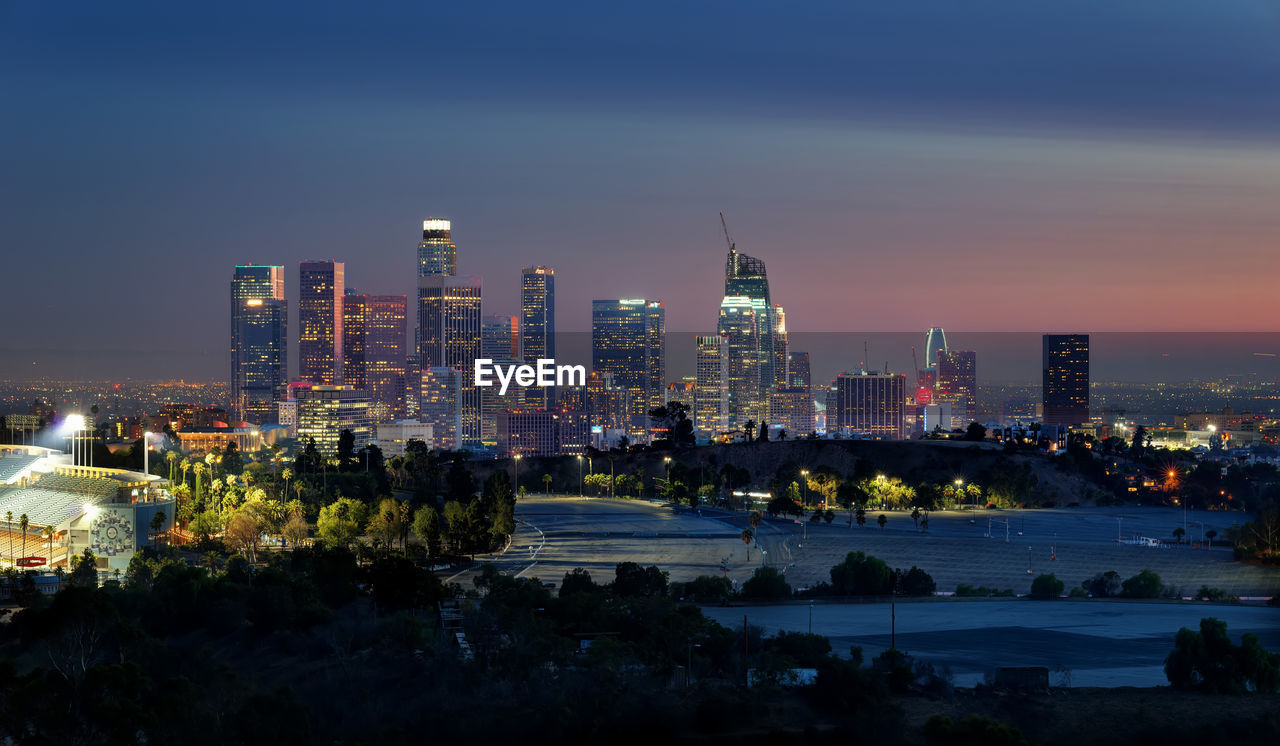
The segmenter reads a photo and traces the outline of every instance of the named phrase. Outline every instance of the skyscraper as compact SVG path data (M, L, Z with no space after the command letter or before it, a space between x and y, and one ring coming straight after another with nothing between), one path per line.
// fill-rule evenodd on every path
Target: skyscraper
M342 296L344 290L345 266L343 262L326 261L304 261L300 263L299 291L299 340L300 376L303 380L320 385L342 384L343 325Z
M1089 422L1090 371L1089 366L1089 336L1085 334L1045 334L1042 340L1042 390L1044 409L1044 424L1066 426Z
M940 352L936 361L936 392L935 401L947 402L952 404L953 417L964 419L956 426L965 426L976 418L976 399L977 391L976 366L976 351L948 349Z
M521 284L521 311L519 341L522 361L533 366L538 359L555 359L555 311L554 270L543 265L523 269ZM547 408L553 404L553 389L537 387L525 390L526 405Z
M695 428L712 437L727 430L728 410L728 354L727 337L720 335L696 336L696 385L693 412Z
M476 276L458 278L436 275L419 277L418 305L419 359L423 371L433 368L448 367L468 374L461 377L459 397L459 426L457 437L460 446L478 443L481 438L481 391L475 387L471 372L476 358L480 357L481 337L481 279Z
M318 452L327 456L337 454L341 431L350 430L354 436L356 450L368 444L373 435L372 424L369 417L369 402L365 393L346 386L311 386L296 388L298 438L303 442L314 438Z
M406 295L360 295L349 291L344 297L344 379L348 385L366 392L370 400L372 418L377 424L406 416Z
M665 385L665 308L662 302L643 299L621 299L617 300L594 300L592 306L592 359L594 372L611 374L614 383L628 391L631 417L630 427L636 434L647 431L648 410L662 405Z
M773 327L773 363L774 384L772 388L789 387L788 378L789 341L785 320L785 311L781 305L774 304L772 321Z
M761 260L739 253L731 242L725 266L725 291L720 310L717 332L727 337L729 361L728 380L729 428L742 428L748 420L758 423L768 418L768 395L780 382L775 373L779 354L775 342L778 326L775 307L771 304L765 263ZM785 366L785 345L782 346L782 358Z
M788 385L795 387L801 387L807 390L811 390L811 377L809 357L809 352L788 352Z
M879 439L904 439L907 435L905 414L906 404L906 375L859 372L861 373L842 373L837 377L834 395L834 412L829 404L827 412L827 430L849 436L861 436Z
M231 343L232 373L230 386L232 419L260 424L276 422L279 402L285 398L288 380L287 351L287 307L284 294L284 267L277 265L242 265L235 268L231 284Z
M948 350L944 330L940 327L931 327L926 334L925 349L925 368L929 370L936 369L939 354Z
M429 218L423 221L422 239L418 247L418 276L456 276L456 247L451 236L451 220Z
M495 315L489 315L482 318L482 333L481 356L496 361L514 361L519 359L519 317L515 316Z

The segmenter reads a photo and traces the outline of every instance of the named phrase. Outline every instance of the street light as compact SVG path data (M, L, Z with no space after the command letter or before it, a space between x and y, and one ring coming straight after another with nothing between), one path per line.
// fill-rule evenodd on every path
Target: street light
M519 467L522 455L518 453L513 456L515 477L514 478L515 483L513 491L518 495L519 487Z
M580 486L580 497L582 497L584 492L583 485L583 472L582 474L583 456L581 455L577 455L577 460L579 468Z
M807 470L801 470L800 473L802 476L803 487L804 491L802 497L803 502L807 505L808 504L807 497L807 487L809 471Z

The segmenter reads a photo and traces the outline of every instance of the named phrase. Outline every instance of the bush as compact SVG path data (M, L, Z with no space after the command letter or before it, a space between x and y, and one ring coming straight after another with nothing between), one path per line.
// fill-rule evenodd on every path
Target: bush
M1105 573L1099 573L1092 578L1082 582L1082 589L1096 598L1103 598L1120 596L1122 589L1122 581L1117 571L1109 571Z
M1213 602L1239 602L1238 598L1218 588L1211 588L1203 584L1195 594L1194 599Z
M1162 585L1159 575L1147 569L1145 569L1136 575L1122 582L1122 593L1125 597L1145 599L1160 598Z
M1057 598L1061 595L1064 588L1064 584L1062 580L1057 579L1055 575L1051 574L1041 574L1034 579L1031 586L1031 597L1038 599L1052 599Z
M1012 597L1015 595L1012 589L1001 590L984 586L974 586L967 584L959 584L956 589L955 595L959 597Z
M891 591L892 585L891 570L884 561L856 550L848 554L842 563L831 568L830 574L833 593L844 595L888 595Z
M826 661L831 651L830 639L822 635L808 633L780 631L775 637L766 640L766 649L789 658L797 667L816 668Z
M1020 730L983 715L973 714L956 724L948 716L934 715L928 718L923 727L925 742L931 746L1025 746L1028 742Z
M671 588L673 595L699 600L718 600L730 597L733 592L731 580L724 576L717 576L703 575L685 583L672 583Z
M757 569L753 574L742 586L742 594L745 598L765 600L770 600L790 597L792 592L782 573L775 568L766 566Z
M897 571L900 579L900 589L903 594L911 596L931 596L936 590L936 584L928 573L912 565L909 571Z

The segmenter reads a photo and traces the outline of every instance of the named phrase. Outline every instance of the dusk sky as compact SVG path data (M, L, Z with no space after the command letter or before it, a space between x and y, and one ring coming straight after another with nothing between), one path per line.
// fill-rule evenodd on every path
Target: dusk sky
M647 297L665 300L670 331L713 331L723 286L724 241L717 212L724 211L740 250L767 261L773 295L794 331L912 331L943 324L954 339L967 331L1275 331L1280 209L1280 5L1273 0L1041 3L1028 0L804 3L300 3L46 2L0 1L0 227L6 312L0 376L228 377L228 283L235 263L285 264L291 321L296 321L298 260L327 257L347 261L348 284L365 292L410 294L422 218L452 218L461 273L484 276L485 313L515 313L521 266L544 263L556 269L558 325L565 330L587 330L592 298Z

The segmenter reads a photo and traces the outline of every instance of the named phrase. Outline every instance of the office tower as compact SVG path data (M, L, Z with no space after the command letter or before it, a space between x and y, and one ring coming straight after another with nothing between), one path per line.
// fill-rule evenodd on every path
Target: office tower
M1045 334L1042 341L1042 390L1044 410L1044 424L1066 426L1087 423L1089 419L1090 372L1089 367L1089 336L1085 334L1067 334L1061 335Z
M366 297L356 293L352 288L347 288L342 299L343 343L343 378L344 384L363 391L366 390L365 365L366 322L368 311Z
M342 295L344 289L345 267L344 262L326 261L302 261L300 265L299 286L299 337L300 379L319 385L336 385L342 383L343 326Z
M433 430L430 424L421 423L414 420L397 420L393 422L378 424L376 428L376 442L385 457L404 456L407 452L407 447L410 441L417 440L421 442L429 449L433 447Z
M611 374L615 384L628 390L630 401L629 432L640 433L647 431L649 410L662 405L665 376L665 308L662 302L642 299L623 299L619 300L594 300L592 306L592 351L593 371Z
M422 239L418 247L418 276L456 276L456 247L451 236L451 221L447 219L437 219L429 218L423 221Z
M728 338L722 335L701 335L696 337L696 385L693 417L695 429L712 437L728 430Z
M590 417L590 424L593 429L598 428L603 431L628 429L631 418L630 391L626 388L614 383L613 373L603 373L593 370L588 376L585 388L586 410Z
M770 396L770 409L767 425L781 428L791 440L806 436L815 431L813 399L808 388L795 386L783 386L776 389Z
M925 349L925 368L929 370L936 369L939 354L948 350L944 330L940 327L931 327L926 334Z
M837 377L834 395L834 431L846 437L868 437L876 439L904 439L907 435L905 420L906 398L906 375L861 372L857 373L842 373ZM833 431L832 411L828 408L827 431Z
M809 352L788 352L788 385L794 387L800 387L811 391L811 378Z
M425 371L432 368L448 367L467 373L460 382L459 428L457 435L459 446L471 445L481 441L481 391L474 386L473 368L475 359L481 356L481 282L479 277L424 276L419 278L418 302L419 350L420 365L424 373L423 391L426 390Z
M554 269L542 266L524 268L521 281L521 310L519 340L522 361L533 366L539 359L554 359L556 351L555 340L555 312ZM524 390L526 406L549 408L554 402L554 389L547 387L534 387Z
M322 455L331 456L337 454L339 439L343 430L350 430L355 438L355 446L357 450L368 444L373 434L369 412L370 402L365 393L346 386L316 385L296 388L297 430L299 440L304 443L311 439L315 440L316 448Z
M958 426L965 426L976 418L976 400L977 390L976 367L976 352L972 351L947 349L938 354L936 369L936 392L935 401L951 403L953 416L965 421Z
M422 376L422 370L419 360L415 328L415 344L407 349L409 353L406 357L405 384L405 417L417 419L419 410Z
M772 362L774 378L773 388L789 386L788 379L789 343L785 320L785 312L782 306L776 304L772 306L773 314L771 322L773 326L773 358Z
M519 316L490 315L483 318L482 325L481 357L491 359L495 361L515 361L520 359L519 348Z
M365 391L371 400L371 414L375 422L382 423L406 416L406 295L360 295L349 291L344 297L344 379L349 386Z
M287 306L284 293L284 267L277 265L242 265L235 268L231 284L231 345L232 373L230 390L233 421L249 421L259 425L276 421L277 403L284 399L288 381L287 320Z
M728 338L728 405L729 411L728 428L741 429L747 421L761 422L768 417L768 396L778 383L775 373L778 350L775 346L775 337L778 325L775 308L771 303L765 263L761 260L739 253L731 242L725 268L725 292L721 305L717 332Z
M550 410L518 410L499 414L497 422L499 454L503 456L519 455L525 457L569 455L584 454L590 441L590 431L587 413L555 408Z
M419 412L418 421L432 425L433 431L433 447L452 450L460 447L459 435L462 431L461 403L463 378L470 375L451 367L442 366L422 369Z

